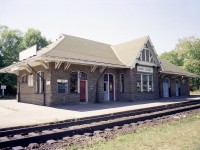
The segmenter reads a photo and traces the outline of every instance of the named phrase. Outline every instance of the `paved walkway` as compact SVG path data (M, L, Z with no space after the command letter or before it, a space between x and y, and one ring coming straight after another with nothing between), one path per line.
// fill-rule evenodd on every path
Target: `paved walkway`
M62 106L56 107L49 107L33 105L31 104L19 103L15 100L0 100L0 128L10 127L21 126L37 124L51 122L60 121L64 120L84 117L93 116L104 114L107 114L117 112L137 109L141 108L157 106L167 104L174 103L191 100L200 99L200 96L192 96L194 97L185 98L158 100L131 102L114 102L110 103L92 104L69 105Z

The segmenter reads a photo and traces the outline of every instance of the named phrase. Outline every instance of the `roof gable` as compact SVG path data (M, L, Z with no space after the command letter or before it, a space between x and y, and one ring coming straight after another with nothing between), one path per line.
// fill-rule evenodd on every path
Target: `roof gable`
M117 45L113 45L112 47L118 57L123 63L132 68L134 68L136 63L138 63L138 61L137 59L139 58L142 51L145 47L146 44L151 45L151 50L153 55L157 65L158 63L159 65L159 57L158 59L157 54L149 37L150 36L146 36L138 39L123 43ZM147 62L146 65L148 65Z

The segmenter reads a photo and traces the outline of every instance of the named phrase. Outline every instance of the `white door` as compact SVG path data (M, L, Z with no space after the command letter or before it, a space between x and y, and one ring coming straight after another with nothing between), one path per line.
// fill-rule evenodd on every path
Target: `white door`
M109 92L108 85L108 81L104 81L104 100L107 101L109 100Z
M176 81L176 96L179 96L179 81Z
M164 79L163 82L163 97L169 97L169 80L168 79Z

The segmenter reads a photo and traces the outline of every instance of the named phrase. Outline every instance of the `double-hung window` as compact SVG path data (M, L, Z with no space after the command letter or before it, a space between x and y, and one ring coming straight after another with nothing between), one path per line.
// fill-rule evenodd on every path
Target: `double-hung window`
M64 80L58 79L57 81L58 93L68 93L68 80Z
M70 92L73 93L78 93L78 72L72 72L70 75Z
M27 75L25 73L22 77L22 83L27 83Z
M44 76L44 72L38 72L36 75L36 93L43 93L44 91L44 85L43 87L44 81L43 80Z
M152 92L153 90L153 75L151 74L137 74L137 91L140 92Z
M124 74L122 72L120 75L120 92L123 93L124 93Z

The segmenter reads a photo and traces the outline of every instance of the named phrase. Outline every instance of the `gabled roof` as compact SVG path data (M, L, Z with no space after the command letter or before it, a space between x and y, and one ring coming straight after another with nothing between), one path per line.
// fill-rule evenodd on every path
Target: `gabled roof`
M158 60L157 64L161 62L160 61L152 44L149 35L138 39L123 43L111 46L111 45L81 38L68 35L62 34L59 39L55 42L38 51L37 51L36 55L30 57L30 58L17 62L17 63L2 69L0 69L0 73L13 73L12 69L13 70L19 69L24 69L28 63L32 63L33 67L41 64L41 61L45 61L64 62L82 64L90 65L103 66L123 68L131 68L135 67L136 61L146 44L150 44L155 56ZM161 64L162 71L160 72L171 74L176 74L183 75L191 77L199 77L196 75L188 72L162 59Z
M199 77L198 75L191 73L185 70L180 67L173 64L169 62L165 59L161 58L163 59L160 59L162 68L161 74L162 73L170 74L181 75L189 77Z
M78 60L97 63L102 63L115 65L122 66L126 67L126 65L120 61L116 55L115 54L111 47L111 45L98 42L81 38L68 35L63 35L63 38L56 44L52 46L47 46L50 48L46 48L40 52L42 57L53 58L58 58L65 59L65 58L74 60Z
M144 46L144 45L147 41L150 38L147 36L143 37L138 39L132 40L128 42L123 43L111 46L120 60L125 64L128 66L132 66L138 55L140 51Z

